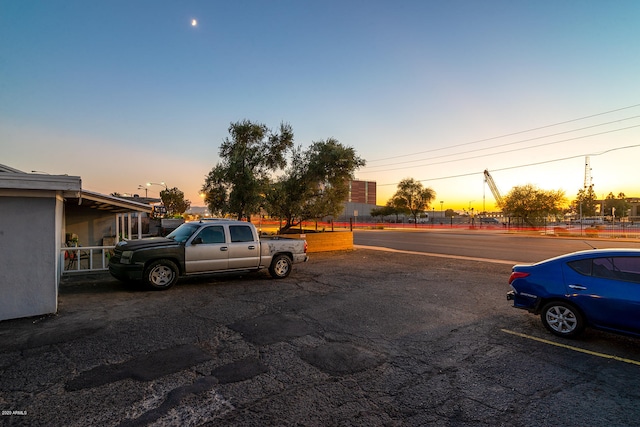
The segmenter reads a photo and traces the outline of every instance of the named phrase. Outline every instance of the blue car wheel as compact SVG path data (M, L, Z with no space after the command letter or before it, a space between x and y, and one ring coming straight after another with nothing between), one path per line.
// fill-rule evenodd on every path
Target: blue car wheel
M543 325L552 333L558 336L569 338L577 336L584 330L585 324L584 318L578 309L571 304L561 301L555 301L549 303L544 306L540 314Z

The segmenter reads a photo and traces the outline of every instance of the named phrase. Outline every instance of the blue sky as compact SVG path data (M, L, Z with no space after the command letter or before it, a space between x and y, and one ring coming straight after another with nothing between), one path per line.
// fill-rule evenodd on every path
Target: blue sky
M182 190L193 205L201 205L198 193L209 170L218 162L218 150L231 122L248 119L276 129L282 121L292 124L297 146L332 137L355 149L368 163L355 177L378 182L378 203L384 204L402 178L413 177L436 191L435 208L456 208L492 209L493 198L483 182L482 170L489 168L503 194L515 186L530 183L544 189L564 189L571 199L584 184L585 155L589 155L596 194L621 193L639 197L640 117L640 1L373 1L266 1L81 1L63 0L32 1L0 0L0 163L22 170L82 176L85 189L101 192L139 193L138 184L163 181ZM150 187L150 196L162 188Z

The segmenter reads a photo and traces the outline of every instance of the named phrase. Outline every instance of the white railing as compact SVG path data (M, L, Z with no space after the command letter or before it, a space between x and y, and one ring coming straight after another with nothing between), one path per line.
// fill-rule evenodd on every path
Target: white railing
M88 246L86 247L64 247L60 249L60 256L63 274L78 272L84 272L103 271L108 270L109 259L115 246Z

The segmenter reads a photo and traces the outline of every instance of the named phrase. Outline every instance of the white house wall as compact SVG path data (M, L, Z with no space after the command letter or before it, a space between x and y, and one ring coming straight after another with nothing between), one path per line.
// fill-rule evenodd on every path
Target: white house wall
M0 197L0 252L2 263L0 270L0 320L53 313L57 312L57 301L59 258L59 251L56 246L56 233L59 237L62 212L62 203L56 196L55 192L49 192L48 197Z
M56 195L55 216L55 223L54 236L55 234L54 249L59 254L56 257L55 280L56 286L56 295L58 294L61 275L64 267L64 261L60 256L60 248L64 246L65 226L64 222L65 218L65 207L64 198L60 195Z

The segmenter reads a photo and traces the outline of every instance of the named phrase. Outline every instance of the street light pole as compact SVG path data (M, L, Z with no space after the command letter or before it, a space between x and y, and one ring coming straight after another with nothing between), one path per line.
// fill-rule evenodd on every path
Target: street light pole
M168 190L168 188L165 182L157 183L150 182L146 183L147 187L151 186L152 185L160 185L164 187L167 192Z
M145 198L148 198L148 188L144 186L140 185L139 184L138 189L144 189L145 191Z
M469 201L469 206L470 218L470 222L473 227L475 224L474 218L473 215L473 208L471 207L471 203L476 201L475 200Z
M152 185L159 185L164 187L166 192L167 190L168 192L167 184L166 186L165 182L157 183L149 182L145 184L149 187ZM161 202L162 203L158 206L161 208L160 213L161 216L164 216L166 212L166 209L163 203ZM156 208L154 206L154 212ZM155 213L153 214L155 215L159 215ZM160 198L161 196L161 191L160 193Z
M612 227L616 226L615 225L615 209L616 211L615 207L612 207Z

